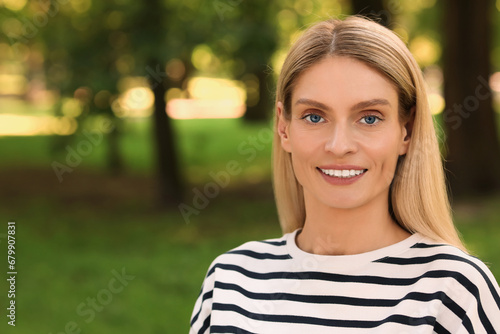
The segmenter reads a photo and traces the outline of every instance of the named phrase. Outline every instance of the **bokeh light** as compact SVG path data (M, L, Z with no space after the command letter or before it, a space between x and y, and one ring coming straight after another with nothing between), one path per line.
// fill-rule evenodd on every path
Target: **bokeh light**
M90 0L71 0L70 3L72 8L76 13L81 14L85 13L86 12L90 9L92 5L92 1Z
M243 116L246 109L245 105L246 95L246 86L244 82L225 79L220 79L201 77L196 77L188 81L187 90L189 95L192 99L178 98L173 97L176 95L183 96L182 90L175 90L167 92L167 99L169 94L171 98L168 103L167 110L168 115L175 119L214 118L237 118ZM248 83L254 78L248 77Z
M70 117L38 116L34 116L10 114L0 114L0 136L20 136L51 135L55 134L60 135L69 135L74 133L77 129L78 125L75 119Z
M14 11L18 11L24 8L27 2L27 0L1 0L0 2L0 6L4 6L8 9Z
M498 93L500 93L500 72L496 72L492 74L489 80L489 84L492 90Z
M169 77L171 79L174 81L178 81L182 79L184 77L186 69L184 63L179 59L175 58L168 61L168 62L166 66L166 73Z
M192 61L194 67L201 71L206 72L214 72L218 70L220 62L214 54L209 46L205 44L202 44L195 47L192 53L191 61Z
M425 67L430 65L436 63L441 55L441 48L439 44L433 38L424 35L420 35L411 40L409 48L410 50L421 67Z

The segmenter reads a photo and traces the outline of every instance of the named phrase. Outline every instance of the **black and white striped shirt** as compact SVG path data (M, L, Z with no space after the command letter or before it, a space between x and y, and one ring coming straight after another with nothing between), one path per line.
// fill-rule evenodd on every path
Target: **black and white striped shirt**
M499 286L489 269L479 260L449 245L438 244L419 234L415 234L400 242L378 250L356 255L332 256L310 254L299 249L295 242L296 231L277 239L247 243L218 257L209 268L191 318L191 333L413 333L500 333L500 307Z

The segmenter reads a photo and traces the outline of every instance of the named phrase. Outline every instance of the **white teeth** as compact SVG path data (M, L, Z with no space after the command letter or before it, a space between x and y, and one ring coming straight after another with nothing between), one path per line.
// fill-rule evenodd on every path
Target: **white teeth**
M343 178L348 178L356 176L361 174L365 172L365 170L352 170L354 169L348 170L341 170L325 169L321 169L321 170L324 174L336 177Z

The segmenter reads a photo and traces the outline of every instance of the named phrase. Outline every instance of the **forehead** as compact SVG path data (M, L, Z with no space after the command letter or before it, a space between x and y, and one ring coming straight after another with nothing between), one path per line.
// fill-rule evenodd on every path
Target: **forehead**
M381 99L387 99L392 106L396 107L398 99L397 91L392 82L378 71L358 60L346 57L327 57L309 68L299 77L292 94L292 106L298 99L305 98L316 100L335 108L349 107L364 100Z

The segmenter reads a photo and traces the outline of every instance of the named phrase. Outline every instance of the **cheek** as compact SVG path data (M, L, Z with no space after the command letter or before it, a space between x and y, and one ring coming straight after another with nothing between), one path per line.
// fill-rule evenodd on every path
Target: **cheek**
M380 180L385 184L389 186L393 179L399 155L400 145L400 138L397 131L394 136L385 136L381 137L376 140L374 139L366 143L364 151L369 155L375 166L375 170L379 172Z
M362 139L365 147L373 154L380 157L384 157L390 160L391 157L397 160L401 146L402 142L402 132L400 126L391 122L384 127L377 131L367 136Z
M299 126L290 126L290 145L292 156L294 155L300 161L299 157L305 159L312 157L319 154L324 151L324 134L321 133L321 131L313 131L306 129L304 129Z
M292 162L293 168L299 183L303 184L304 179L308 173L310 173L321 158L321 154L324 153L323 145L321 138L318 137L318 133L312 133L309 131L304 131L303 129L291 127L290 130L290 143Z

